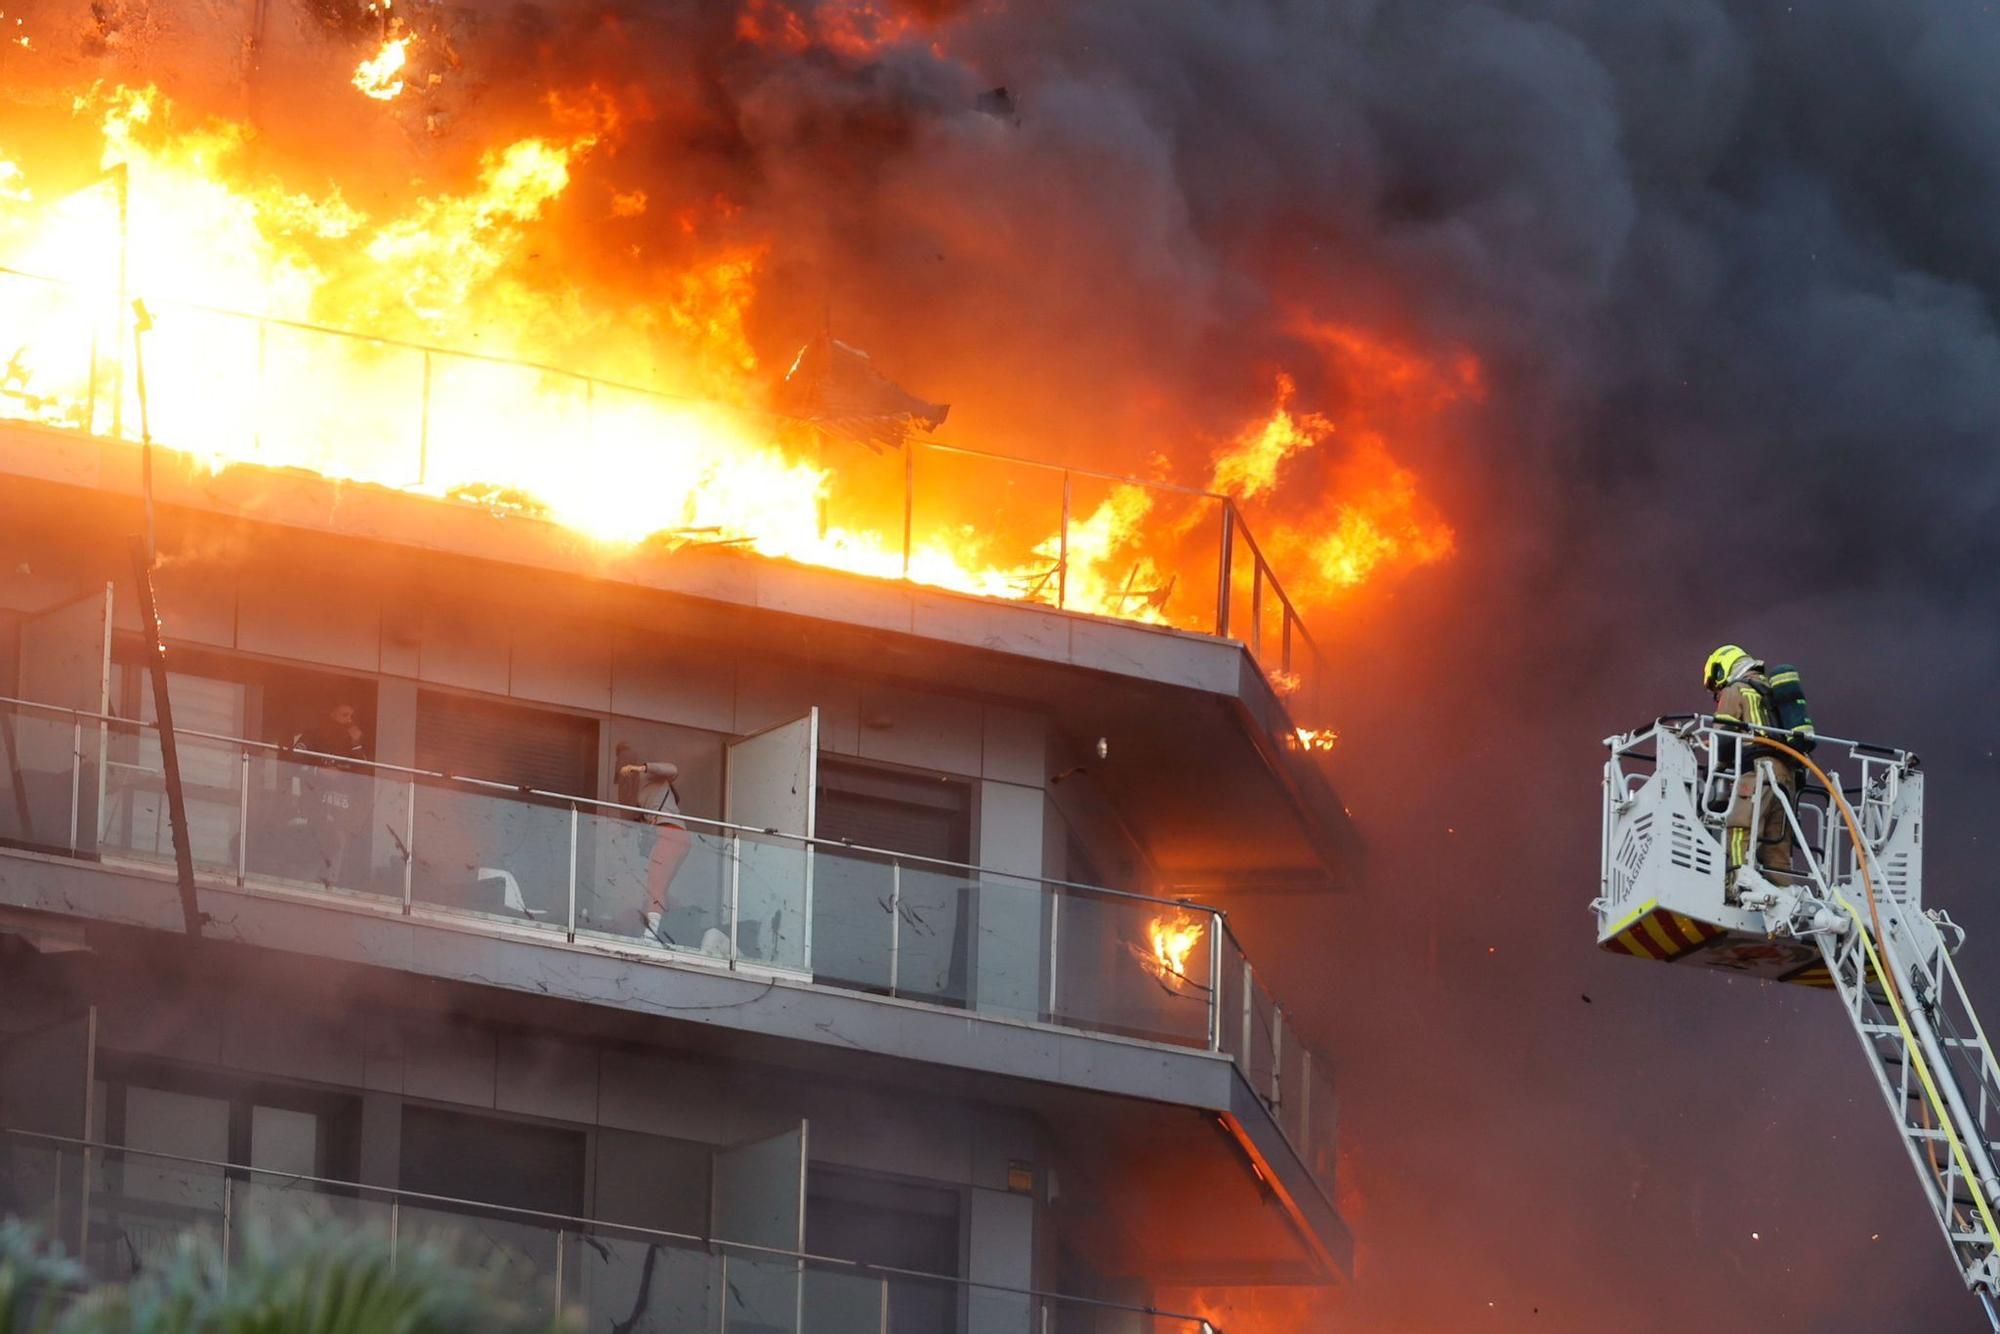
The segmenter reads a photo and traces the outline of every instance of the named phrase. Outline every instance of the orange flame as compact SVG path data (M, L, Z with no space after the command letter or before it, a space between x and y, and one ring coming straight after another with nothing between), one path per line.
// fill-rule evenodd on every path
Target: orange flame
M1203 937L1205 924L1198 918L1157 916L1149 922L1147 930L1152 952L1149 968L1164 982L1177 989L1188 980L1187 963L1192 952Z
M402 73L407 60L410 38L405 36L385 40L377 54L361 62L352 77L353 86L370 98L378 100L392 100L403 91L405 84Z
M1297 748L1309 752L1327 752L1333 750L1339 737L1338 731L1331 728L1316 729L1300 727L1295 729Z

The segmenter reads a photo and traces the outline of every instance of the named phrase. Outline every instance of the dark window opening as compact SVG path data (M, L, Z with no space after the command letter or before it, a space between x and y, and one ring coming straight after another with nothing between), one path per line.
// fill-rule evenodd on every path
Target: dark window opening
M977 878L964 871L907 860L898 867L881 854L821 848L814 861L814 970L816 978L836 984L955 1005L967 1004L968 972L967 930ZM967 781L820 757L815 829L818 837L915 857L962 863L970 856L972 791Z
M580 1131L406 1105L402 1113L399 1183L403 1189L452 1199L569 1216L583 1214L585 1138Z
M808 1171L807 1250L812 1254L954 1278L962 1274L962 1192L954 1188L814 1166ZM945 1334L959 1328L960 1289L954 1284L893 1276L888 1279L891 1334Z

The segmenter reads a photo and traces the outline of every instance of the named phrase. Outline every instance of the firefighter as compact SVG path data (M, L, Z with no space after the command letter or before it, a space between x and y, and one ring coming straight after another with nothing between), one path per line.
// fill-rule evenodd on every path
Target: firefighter
M1797 799L1798 775L1796 767L1786 756L1745 742L1742 753L1745 761L1725 823L1727 880L1726 901L1737 904L1743 893L1774 888L1765 871L1791 873L1793 838L1786 808ZM1736 645L1723 645L1710 654L1704 666L1703 686L1713 694L1716 723L1724 729L1778 728L1778 721L1770 705L1770 686L1764 675L1764 664ZM1785 801L1773 800L1772 789L1783 790ZM1756 841L1755 865L1749 855L1753 835Z

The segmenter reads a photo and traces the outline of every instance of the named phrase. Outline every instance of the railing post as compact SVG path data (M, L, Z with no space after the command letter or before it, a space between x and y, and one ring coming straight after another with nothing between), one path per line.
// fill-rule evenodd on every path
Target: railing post
M742 860L742 839L740 830L732 830L731 837L730 881L727 905L728 920L729 961L733 969L739 957L738 924L740 913L740 895Z
M389 1237L389 1254L391 1273L395 1271L399 1247L400 1229L400 1195L393 1195L390 1202Z
M69 850L73 855L79 851L78 838L79 834L81 799L82 723L80 717L73 717L72 766L68 839Z
M1052 1023L1057 1021L1059 962L1059 938L1060 906L1064 897L1060 890L1052 890L1050 894L1049 964L1048 1003L1047 1020Z
M1297 1080L1298 1092L1298 1117L1299 1139L1298 1148L1310 1168L1310 1121L1312 1052L1301 1044L1300 1068Z
M1233 555L1234 523L1233 502L1224 499L1222 503L1220 546L1220 562L1216 606L1216 637L1227 638L1229 629Z
M233 1179L225 1171L223 1179L221 1246L222 1289L227 1292L231 1252L233 1213Z
M402 895L402 913L407 916L411 914L413 903L413 874L415 855L415 846L416 782L414 777L407 777L406 782L406 817Z
M1250 639L1252 656L1261 666L1263 661L1262 636L1262 616L1263 586L1265 579L1265 568L1262 560L1260 556L1251 564L1253 569Z
M1209 1023L1208 1041L1210 1051L1220 1051L1222 1036L1222 935L1223 919L1220 913L1211 913L1210 936L1210 950Z
M1272 1047L1273 1051L1270 1094L1268 1100L1274 1112L1278 1112L1282 1105L1283 1078L1282 1059L1284 1023L1284 1012L1281 1005L1273 1004Z
M900 859L892 859L890 864L891 874L890 912L891 921L888 981L889 993L892 997L898 994L900 975L900 941L901 893Z
M728 1304L730 1289L727 1275L728 1261L728 1251L722 1251L719 1258L717 1293L718 1327L719 1334L727 1334L728 1326Z
M568 879L566 939L574 943L577 917L578 863L579 845L579 812L577 806L573 801L570 806Z
M890 1290L888 1280L886 1276L879 1281L879 1297L878 1334L890 1334Z
M554 1294L554 1309L552 1321L552 1329L560 1326L564 1297L565 1260L567 1229L557 1228L555 1236Z
M1058 597L1057 602L1058 609L1065 609L1067 601L1067 581L1070 525L1072 509L1072 473L1066 468L1063 475L1061 522L1057 574Z
M251 782L251 763L249 748L245 746L239 750L239 820L236 879L239 888L245 884L247 876L247 849L249 830L249 797Z

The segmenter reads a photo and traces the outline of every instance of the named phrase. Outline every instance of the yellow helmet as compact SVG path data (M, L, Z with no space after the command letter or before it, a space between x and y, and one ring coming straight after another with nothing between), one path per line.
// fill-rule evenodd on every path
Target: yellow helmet
M1703 687L1711 691L1719 690L1739 663L1750 655L1740 646L1729 644L1717 648L1707 658L1704 669Z

